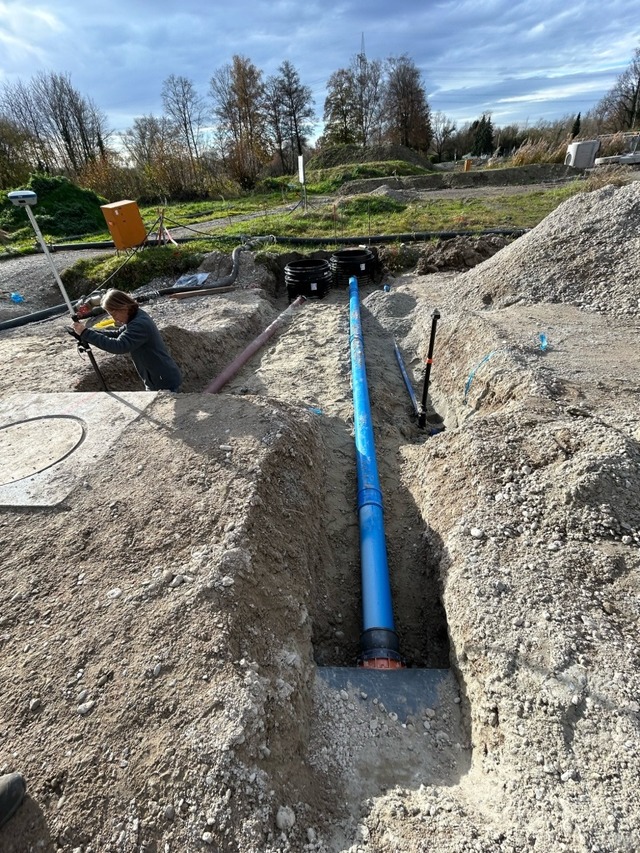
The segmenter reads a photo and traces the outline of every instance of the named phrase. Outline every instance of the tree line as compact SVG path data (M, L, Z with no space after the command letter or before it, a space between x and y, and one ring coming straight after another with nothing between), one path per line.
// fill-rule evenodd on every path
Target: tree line
M152 200L202 197L221 191L231 183L248 191L264 176L294 174L299 155L312 153L311 139L318 117L312 93L294 66L286 59L274 75L266 76L249 58L238 55L214 72L203 95L189 78L171 73L161 85L162 115L142 115L118 138L101 109L73 86L69 74L42 71L28 81L4 82L0 89L0 187L6 189L23 184L33 172L65 175L107 197L132 197ZM389 143L407 146L439 162L470 155L509 154L529 140L561 143L569 138L640 129L640 48L636 48L631 63L607 94L586 114L534 125L494 127L490 113L459 127L442 112L432 113L420 70L408 55L371 60L362 52L328 78L322 115L324 130L314 149L343 144L367 146Z

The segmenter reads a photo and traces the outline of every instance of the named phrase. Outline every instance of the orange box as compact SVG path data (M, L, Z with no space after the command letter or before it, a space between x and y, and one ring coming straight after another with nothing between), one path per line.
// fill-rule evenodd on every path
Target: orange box
M146 229L136 202L128 199L101 206L101 208L116 248L120 250L134 248L144 243L147 236Z

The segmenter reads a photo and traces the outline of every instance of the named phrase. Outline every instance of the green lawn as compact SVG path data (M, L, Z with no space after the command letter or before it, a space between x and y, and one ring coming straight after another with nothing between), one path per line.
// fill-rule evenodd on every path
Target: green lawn
M560 204L585 186L575 182L559 188L516 195L500 195L483 198L446 199L435 194L426 200L406 202L383 196L336 197L328 204L319 196L309 194L306 211L300 201L299 187L239 198L170 204L164 211L165 221L170 231L180 225L190 226L215 219L220 221L210 232L210 239L200 239L184 244L135 253L116 275L112 285L133 290L153 277L164 275L173 276L196 267L204 253L216 249L228 252L245 238L272 234L278 238L274 251L287 251L287 237L318 239L320 247L330 250L336 245L336 238L362 238L364 242L370 237L400 235L425 232L454 231L476 231L494 228L524 229L533 227ZM126 256L115 255L81 261L65 273L66 282L77 296L99 286L124 262ZM149 229L158 222L159 207L141 207L142 218ZM13 251L24 252L33 251L35 242L32 236L11 247ZM107 230L81 238L82 242L111 239ZM284 204L289 209L275 215L268 212ZM238 215L252 215L249 219L233 222L231 218ZM59 236L54 242L66 242Z

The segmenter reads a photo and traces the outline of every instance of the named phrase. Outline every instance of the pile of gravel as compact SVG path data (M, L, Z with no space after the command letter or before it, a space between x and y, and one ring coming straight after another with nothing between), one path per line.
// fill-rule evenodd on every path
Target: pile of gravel
M588 310L627 315L640 315L640 288L637 271L640 264L640 237L638 233L638 217L640 213L640 183L634 182L619 188L608 186L594 192L577 194L561 205L532 230L457 282L470 307L492 304L499 308L515 302L565 302Z

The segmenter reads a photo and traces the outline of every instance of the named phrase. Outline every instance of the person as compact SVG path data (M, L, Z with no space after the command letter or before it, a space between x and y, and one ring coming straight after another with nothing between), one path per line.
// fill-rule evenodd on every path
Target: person
M19 773L16 772L0 776L0 827L2 827L16 811L20 805L24 797L26 790L26 783L24 777Z
M99 330L88 328L84 323L77 321L73 323L73 329L81 340L107 352L115 354L130 354L136 369L144 383L146 391L166 390L177 392L182 382L180 369L169 353L157 327L151 318L129 294L115 289L109 289L101 301L101 305L120 326L114 330Z

